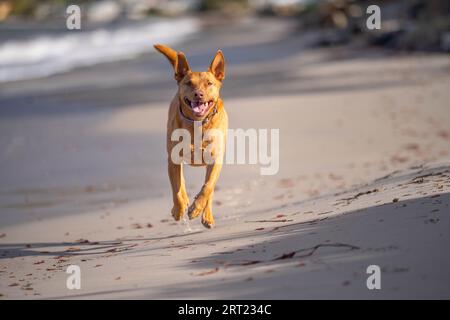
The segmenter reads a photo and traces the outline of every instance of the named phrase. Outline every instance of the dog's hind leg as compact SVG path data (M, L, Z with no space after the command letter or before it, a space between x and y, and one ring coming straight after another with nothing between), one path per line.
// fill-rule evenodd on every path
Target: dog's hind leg
M189 199L186 191L182 164L174 164L169 158L168 168L168 172L171 184L173 197L173 207L171 211L173 216L176 221L179 221L183 216L186 209L189 205Z
M212 228L214 225L215 224L212 212L212 207L213 201L214 189L213 191L210 195L207 201L207 203L202 216L202 224L207 228Z

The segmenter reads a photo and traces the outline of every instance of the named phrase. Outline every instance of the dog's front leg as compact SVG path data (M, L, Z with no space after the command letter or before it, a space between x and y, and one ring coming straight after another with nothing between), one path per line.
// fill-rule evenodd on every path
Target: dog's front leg
M171 211L173 216L176 221L179 221L183 216L185 211L189 204L189 199L186 191L182 164L174 164L169 158L168 163L168 172L171 184L173 197L173 207Z
M202 221L203 225L208 228L213 227L214 223L212 212L212 205L214 190L216 184L220 174L222 167L221 163L215 163L207 166L206 173L205 182L201 190L196 197L194 202L190 207L188 211L189 218L192 219L198 216L203 212Z

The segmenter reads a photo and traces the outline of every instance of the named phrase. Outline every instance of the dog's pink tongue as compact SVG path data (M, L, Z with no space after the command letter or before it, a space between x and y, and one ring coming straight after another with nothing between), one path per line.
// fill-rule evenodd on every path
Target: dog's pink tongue
M196 113L200 113L204 112L207 106L207 103L201 103L191 102L191 106L192 110Z

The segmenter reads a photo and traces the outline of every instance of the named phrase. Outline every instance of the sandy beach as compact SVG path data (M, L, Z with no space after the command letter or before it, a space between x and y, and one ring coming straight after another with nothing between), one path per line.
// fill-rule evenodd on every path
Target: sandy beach
M213 27L192 35L174 47L186 53L193 70L206 69L216 49L221 48L229 65L222 93L231 128L280 129L280 159L278 175L260 176L260 165L228 165L223 168L215 196L214 212L216 228L205 230L199 219L177 223L170 217L171 195L166 166L165 134L168 105L177 88L165 58L154 53L129 60L102 64L44 78L1 84L0 98L0 299L316 299L362 299L450 298L450 206L450 60L448 54L392 52L355 44L330 48L311 47L310 34L297 34L291 22L247 19L239 23ZM202 186L204 169L186 168L187 189L191 199ZM381 267L381 290L368 290L366 268L372 264ZM66 286L68 265L81 267L81 290L69 290Z

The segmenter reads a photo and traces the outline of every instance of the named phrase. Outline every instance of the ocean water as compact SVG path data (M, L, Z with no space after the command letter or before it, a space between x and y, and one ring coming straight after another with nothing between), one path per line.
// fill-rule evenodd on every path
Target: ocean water
M199 30L199 24L195 18L184 18L180 19L159 19L136 23L129 23L110 28L102 28L86 31L68 31L57 34L43 34L26 39L10 39L0 44L0 83L5 82L45 77L56 73L65 72L78 67L89 66L104 62L109 62L133 58L143 53L153 50L152 45L157 42L173 45L189 35Z

